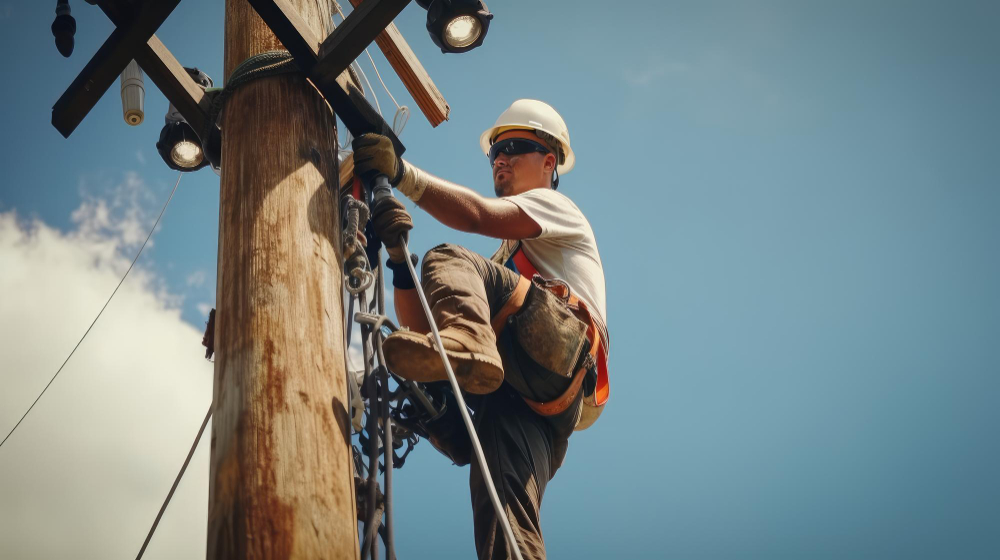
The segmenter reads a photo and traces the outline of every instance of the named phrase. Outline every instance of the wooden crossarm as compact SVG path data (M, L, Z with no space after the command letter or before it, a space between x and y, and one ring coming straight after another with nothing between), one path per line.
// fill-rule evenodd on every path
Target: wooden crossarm
M181 0L136 0L134 15L124 26L120 24L99 49L53 107L52 124L64 137L68 137L118 77L142 46L146 44Z
M343 188L351 183L354 170L353 153L347 156L344 160L339 163L339 173L340 187Z
M375 41L406 88L433 127L448 119L450 114L450 107L394 23L390 23L376 38ZM361 5L363 0L350 0L352 5L356 8Z
M367 0L354 10L323 42L320 48L320 58L314 72L320 80L334 79L349 66L351 62L361 55L368 46L392 21L411 0Z
M134 52L134 59L169 101L199 134L205 129L205 123L208 117L209 102L204 90L188 73L161 41L154 35ZM103 2L98 5L115 26L128 25L128 19L116 2Z
M135 53L135 60L169 101L181 114L200 136L204 130L209 111L209 101L204 89L197 83L155 35L144 46Z
M402 154L405 148L385 121L367 101L358 89L343 76L349 64L402 9L410 0L371 0L372 6L366 11L355 10L323 43L323 48L307 28L295 9L287 0L248 0L253 8L295 59L297 65L306 74L354 136L370 132L383 134L392 140L398 153ZM321 49L325 56L320 55Z

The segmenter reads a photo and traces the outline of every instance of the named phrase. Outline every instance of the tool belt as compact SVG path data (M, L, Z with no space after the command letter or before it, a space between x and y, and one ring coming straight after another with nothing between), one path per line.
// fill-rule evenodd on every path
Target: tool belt
M570 380L569 386L559 395L544 402L534 400L519 391L526 404L541 416L553 416L565 412L577 399L583 388L585 409L589 400L591 409L582 414L575 429L584 429L594 422L603 407L594 405L594 391L598 375L597 367L598 351L602 345L593 318L583 303L572 294L567 284L561 281L549 281L536 274L530 282L522 275L513 294L491 321L506 370L518 368L523 377L550 378L555 376Z

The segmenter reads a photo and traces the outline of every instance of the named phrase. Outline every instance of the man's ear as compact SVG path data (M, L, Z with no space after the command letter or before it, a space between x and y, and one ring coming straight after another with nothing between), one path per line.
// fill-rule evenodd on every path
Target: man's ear
M546 172L551 174L556 168L557 164L557 159L555 155L551 153L547 153L544 157L543 164L543 168Z

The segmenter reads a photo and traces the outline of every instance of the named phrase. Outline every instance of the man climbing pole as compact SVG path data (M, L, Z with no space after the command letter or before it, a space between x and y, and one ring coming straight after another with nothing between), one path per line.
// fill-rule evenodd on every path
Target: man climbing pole
M448 357L470 406L489 469L524 558L545 559L539 512L544 489L564 460L571 432L594 423L608 397L605 280L595 238L588 220L570 199L557 191L560 175L572 170L575 160L565 122L552 107L540 101L524 99L514 102L479 139L491 165L496 198L485 198L471 189L440 179L399 158L387 137L369 134L354 139L354 170L361 178L384 174L401 193L442 223L460 231L502 239L501 247L490 260L457 245L443 244L424 256L421 282ZM389 253L388 268L393 271L394 300L398 321L411 330L399 330L385 339L384 350L388 367L402 378L425 383L448 401L447 413L418 427L439 450L461 466L476 460L449 389L441 381L448 379L409 274L401 243L413 222L400 200L386 196L372 207L374 229ZM504 559L511 556L477 464L470 474L476 548L480 559Z

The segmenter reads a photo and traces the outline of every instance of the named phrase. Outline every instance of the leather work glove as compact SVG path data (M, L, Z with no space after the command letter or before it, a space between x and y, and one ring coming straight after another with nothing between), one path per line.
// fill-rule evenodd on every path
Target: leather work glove
M412 219L401 201L393 197L386 197L377 201L372 207L372 222L376 234L385 246L390 260L396 263L404 263L405 254L401 246L401 239L408 242L408 233L413 227Z
M354 174L368 182L378 175L386 175L393 186L397 185L402 178L404 168L401 160L397 154L391 140L385 136L372 133L368 133L355 138L352 143L354 154Z

